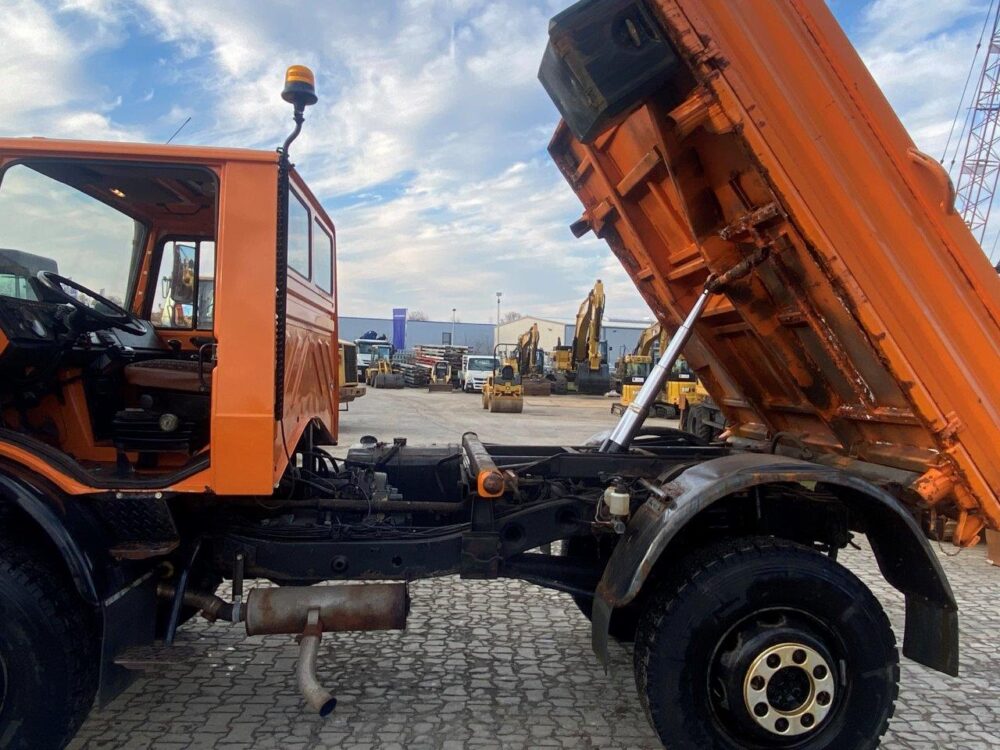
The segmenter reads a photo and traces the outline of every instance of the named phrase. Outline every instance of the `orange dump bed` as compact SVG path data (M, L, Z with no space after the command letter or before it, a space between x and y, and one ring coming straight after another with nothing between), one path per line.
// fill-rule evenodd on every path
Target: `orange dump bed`
M580 96L608 117L592 129L561 124L549 150L586 208L576 231L592 230L608 242L657 316L671 328L685 318L710 273L722 273L747 256L767 257L751 275L714 298L698 325L687 355L732 426L732 440L751 447L800 446L819 460L836 463L882 481L918 506L946 511L959 520L955 541L970 544L984 525L1000 529L1000 279L955 210L952 185L938 162L919 152L822 0L747 0L740 2L649 0L644 3L607 1L608 30L556 17L542 77L567 120L575 117L569 98ZM628 87L599 67L601 44L619 47L609 63L654 47L667 62L652 83L644 79L632 105L617 113L588 74ZM559 84L545 66L561 66L561 76L574 78L560 102Z

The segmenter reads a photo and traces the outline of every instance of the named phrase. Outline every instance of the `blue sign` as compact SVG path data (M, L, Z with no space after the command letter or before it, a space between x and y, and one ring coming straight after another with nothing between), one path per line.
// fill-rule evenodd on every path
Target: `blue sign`
M407 308L393 308L393 333L392 340L393 346L396 350L400 351L405 349L406 327Z

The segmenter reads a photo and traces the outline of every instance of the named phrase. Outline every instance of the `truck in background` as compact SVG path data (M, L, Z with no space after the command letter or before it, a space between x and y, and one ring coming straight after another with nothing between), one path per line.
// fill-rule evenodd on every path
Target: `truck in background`
M393 347L383 334L381 337L361 338L354 341L357 348L357 356L359 375L362 381L367 380L367 372L369 368L380 360L392 361Z
M492 375L497 364L497 358L491 355L474 355L468 354L462 356L462 368L459 374L461 387L466 393L482 392L484 385Z

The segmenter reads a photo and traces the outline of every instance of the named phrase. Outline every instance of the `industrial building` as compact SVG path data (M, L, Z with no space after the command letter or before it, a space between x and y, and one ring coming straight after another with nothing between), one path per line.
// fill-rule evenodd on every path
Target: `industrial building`
M445 321L421 321L407 320L405 332L405 349L420 345L446 345L467 346L473 353L491 352L496 341L497 327L492 323L472 323ZM533 316L526 316L500 325L500 340L504 343L516 343L519 337L535 323L539 328L539 347L549 353L555 346L571 343L576 330L574 324ZM641 332L650 325L652 321L620 320L605 320L601 332L601 342L607 342L608 359L612 362L624 352L632 352ZM345 317L340 318L340 339L353 341L371 330L392 340L393 320L388 317Z
M495 324L468 323L447 321L420 321L408 320L406 323L404 348L411 348L418 345L446 345L467 346L472 353L484 353L492 351L496 332ZM343 316L339 318L340 329L339 336L342 340L353 341L370 331L386 336L391 341L393 337L393 318L363 317L349 317Z

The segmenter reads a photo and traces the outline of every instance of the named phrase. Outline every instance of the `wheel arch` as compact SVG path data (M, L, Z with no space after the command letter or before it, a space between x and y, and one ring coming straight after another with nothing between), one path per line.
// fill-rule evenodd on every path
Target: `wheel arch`
M98 696L102 705L112 699L129 685L135 674L115 664L115 657L128 647L149 645L153 643L156 599L156 561L117 561L109 553L113 540L86 498L69 497L39 477L21 467L0 461L0 514L13 515L22 530L29 530L24 541L29 548L40 542L45 544L45 553L61 564L67 575L67 585L72 585L84 606L91 608L94 615L100 662Z
M81 598L89 605L100 606L101 602L99 575L94 568L94 557L79 540L79 526L86 525L71 510L71 505L47 492L28 478L9 473L0 467L0 502L16 510L22 519L43 535L65 566L67 572Z
M958 671L958 629L957 602L940 563L913 517L896 498L865 480L835 468L789 458L765 454L737 454L715 459L690 467L665 487L672 501L650 500L633 515L624 536L611 556L595 594L593 625L593 648L603 663L608 664L608 628L613 610L634 601L664 555L705 512L731 497L735 503L753 502L752 490L772 485L795 483L829 488L844 507L850 527L867 533L882 576L906 597L906 616L903 653L913 660L954 676ZM738 533L754 533L754 529L733 528Z

